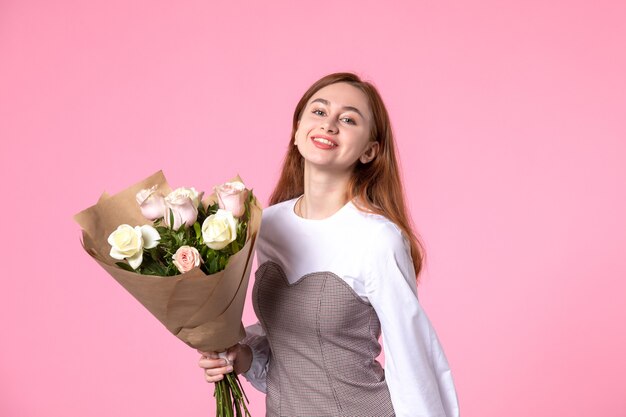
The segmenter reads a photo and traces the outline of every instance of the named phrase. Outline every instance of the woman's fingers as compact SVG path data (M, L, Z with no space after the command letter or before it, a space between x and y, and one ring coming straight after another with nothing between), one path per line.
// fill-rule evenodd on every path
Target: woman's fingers
M232 372L233 369L231 365L223 367L217 368L213 368L205 369L204 375L207 382L215 382L224 379L224 374Z
M204 375L207 382L216 382L222 380L225 374L232 372L234 363L238 350L238 344L226 350L228 351L220 354L212 351L205 352L198 350L196 351L202 355L198 363L199 367L204 368Z
M204 357L214 359L219 357L217 352L211 351L204 352L198 349L197 352L204 356Z
M205 375L205 380L210 383L214 383L219 381L223 379L224 377L223 375L219 375L219 376L212 377Z
M198 365L202 368L204 368L204 375L207 382L216 382L221 380L224 378L224 374L229 373L233 371L232 365L228 365L225 359L218 358L214 359L211 359L205 356L204 356L199 360Z
M201 368L210 369L218 368L223 367L230 365L226 360L221 358L212 359L202 356L199 361L198 364Z

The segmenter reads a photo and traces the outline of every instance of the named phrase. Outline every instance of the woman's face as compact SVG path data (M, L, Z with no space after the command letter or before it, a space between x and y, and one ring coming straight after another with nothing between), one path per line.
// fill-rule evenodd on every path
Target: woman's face
M372 118L366 95L359 89L347 83L339 82L325 87L317 91L308 102L302 113L295 136L295 143L306 162L326 170L339 171L351 171L359 159L363 164L372 160L378 149L378 143L370 140L370 133Z

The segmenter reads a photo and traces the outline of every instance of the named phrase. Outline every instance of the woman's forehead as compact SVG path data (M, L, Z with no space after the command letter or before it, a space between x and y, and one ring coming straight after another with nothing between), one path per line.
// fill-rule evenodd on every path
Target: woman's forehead
M308 105L317 102L333 107L338 107L354 111L361 114L365 118L369 112L369 108L368 99L364 92L358 88L346 83L336 83L322 88L315 93L313 95L309 101Z

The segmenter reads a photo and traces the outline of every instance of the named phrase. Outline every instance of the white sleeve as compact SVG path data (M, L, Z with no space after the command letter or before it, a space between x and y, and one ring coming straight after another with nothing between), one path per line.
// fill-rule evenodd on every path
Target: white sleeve
M267 390L266 381L267 370L270 353L270 348L264 331L258 321L256 324L246 327L246 337L239 342L250 346L252 353L252 362L249 370L241 374L257 389L265 394Z
M381 323L385 356L385 377L394 409L397 417L459 417L459 408L456 391L446 356L434 330L425 312L418 301L415 274L408 243L402 236L400 229L392 223L385 223L381 230L376 234L371 265L366 282L367 297L374 308Z

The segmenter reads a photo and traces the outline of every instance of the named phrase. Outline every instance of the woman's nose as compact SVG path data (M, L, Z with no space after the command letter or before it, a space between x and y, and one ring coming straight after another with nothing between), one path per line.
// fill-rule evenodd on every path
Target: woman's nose
M328 132L332 132L336 133L337 129L335 123L327 119L323 122L322 127L322 128L326 130Z

